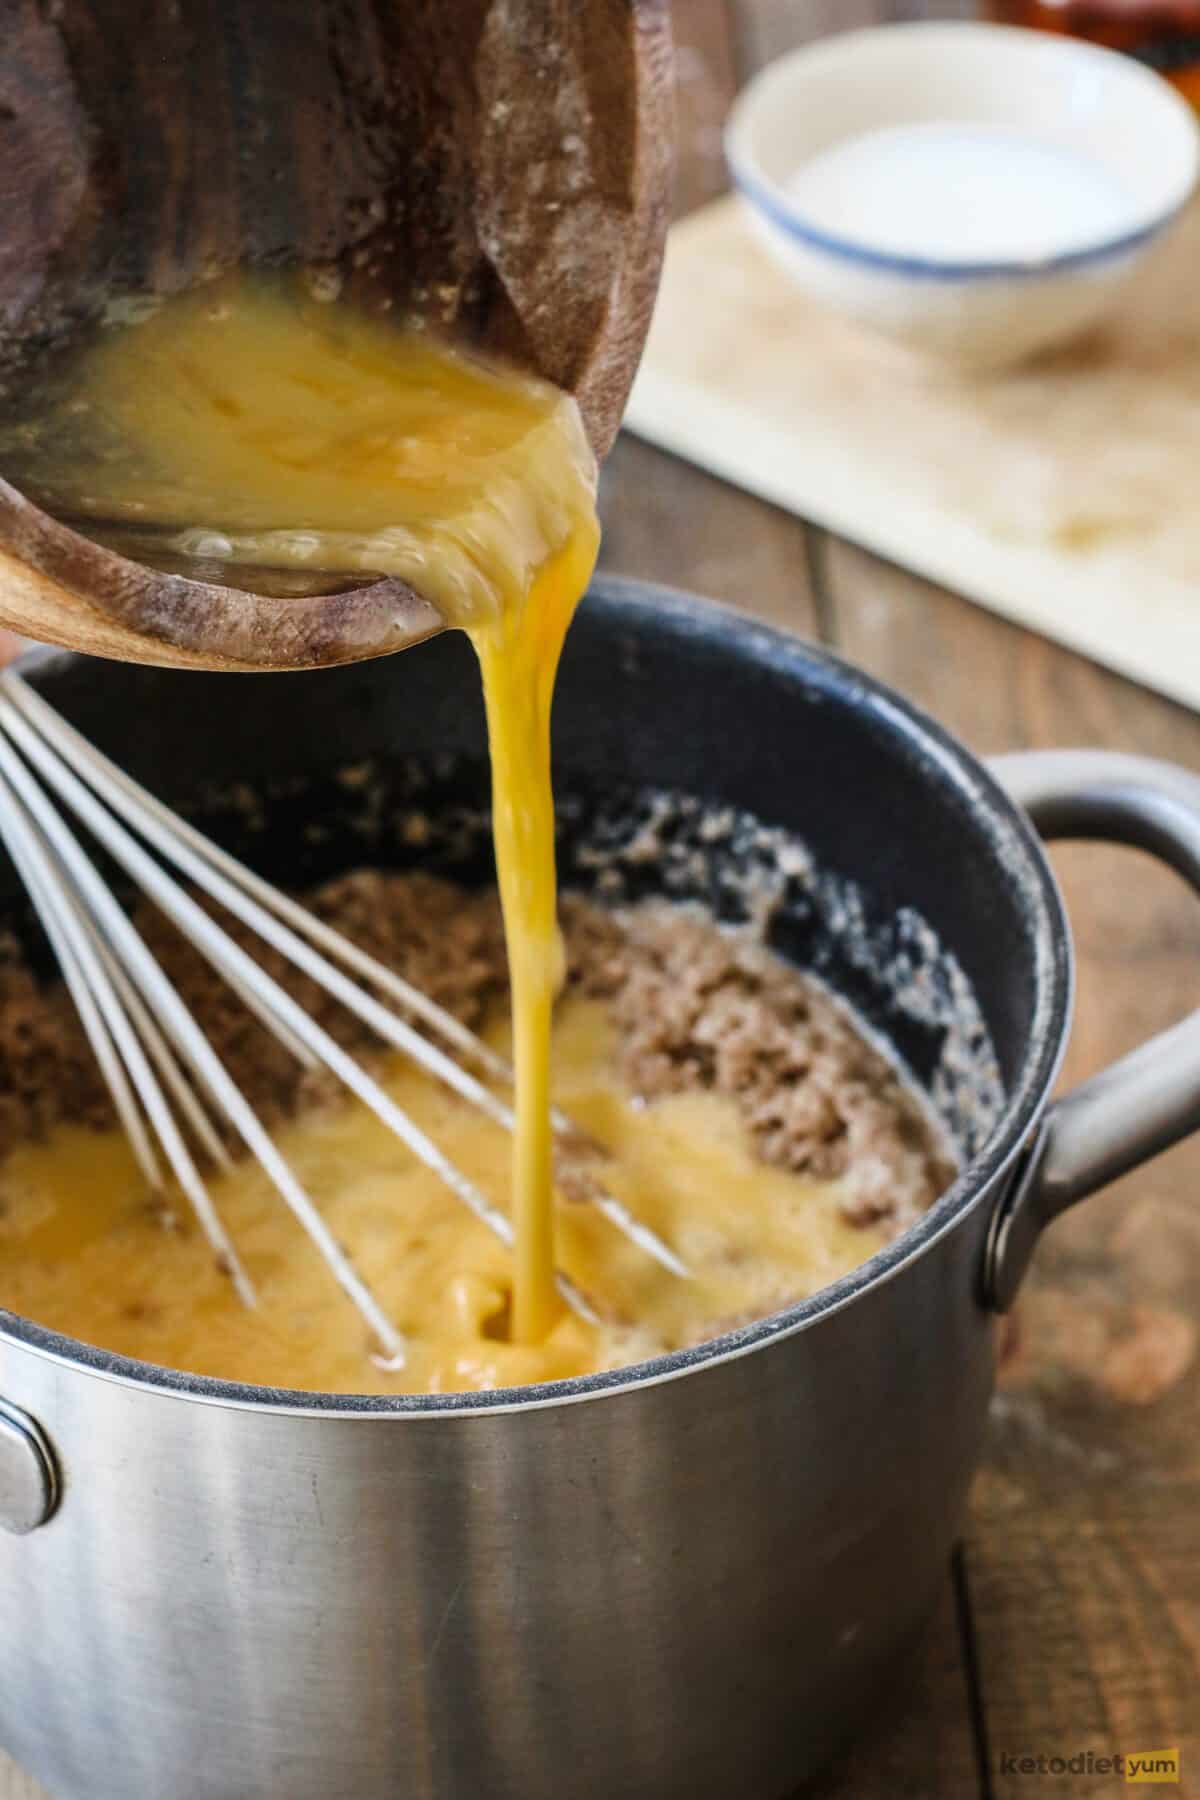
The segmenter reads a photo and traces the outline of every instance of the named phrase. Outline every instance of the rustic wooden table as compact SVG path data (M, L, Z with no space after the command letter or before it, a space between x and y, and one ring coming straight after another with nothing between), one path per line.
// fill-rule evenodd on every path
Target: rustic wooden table
M814 1792L831 1800L913 1796L1113 1795L1125 1786L1122 1775L1029 1775L1007 1769L1008 1756L1066 1757L1182 1745L1183 1793L1200 1793L1200 1143L1185 1144L1066 1216L1047 1236L1020 1301L965 1536L937 1624L904 1684L849 1758ZM620 439L604 474L605 566L715 596L834 647L903 692L984 753L1026 746L1097 745L1144 752L1200 769L1200 718L1084 660L628 437ZM1063 1083L1079 1080L1200 1002L1200 907L1177 879L1133 853L1077 844L1053 852L1075 930L1080 975L1077 1023ZM724 190L720 127L733 90L765 60L821 32L903 15L873 0L675 0L679 87L680 213Z
M1030 1775L1008 1770L1007 1757L1066 1757L1182 1745L1183 1780L1175 1792L1200 1795L1200 1203L1200 1142L1182 1146L1062 1219L1041 1247L1018 1310L965 1535L936 1623L905 1679L841 1766L810 1791L816 1800L1115 1795L1122 1776ZM910 696L982 753L1023 746L1090 744L1140 751L1200 768L1200 718L631 439L620 440L604 474L605 566L726 600L834 647ZM1200 908L1175 878L1136 854L1075 845L1053 853L1074 923L1080 970L1078 1017L1064 1082L1096 1069L1200 1002ZM869 0L676 0L681 154L677 206L682 213L725 187L719 130L734 87L763 61L812 35L887 16ZM44 1800L40 1789L0 1757L0 1800Z

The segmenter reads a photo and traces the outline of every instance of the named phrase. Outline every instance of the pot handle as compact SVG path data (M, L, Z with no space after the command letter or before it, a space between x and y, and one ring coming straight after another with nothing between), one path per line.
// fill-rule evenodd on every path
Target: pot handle
M1068 1207L1200 1127L1200 1011L1137 1048L1051 1105L992 1221L985 1262L984 1289L987 1302L1001 1312L1011 1304L1042 1229ZM1143 849L1164 860L1200 891L1200 778L1183 769L1151 758L1101 751L1025 751L993 758L987 766L1044 837L1103 840Z

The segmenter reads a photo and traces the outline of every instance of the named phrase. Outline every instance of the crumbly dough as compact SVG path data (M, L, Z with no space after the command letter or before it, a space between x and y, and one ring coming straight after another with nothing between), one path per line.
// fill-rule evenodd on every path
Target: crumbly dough
M890 1062L858 1031L845 1010L824 988L774 954L749 931L721 931L699 910L654 901L615 915L568 896L563 909L572 978L591 996L607 1000L616 1029L623 1076L630 1090L646 1098L693 1089L710 1089L735 1099L763 1162L817 1178L843 1178L843 1211L852 1222L904 1228L930 1205L952 1177L954 1166L942 1137Z
M824 989L771 953L749 932L723 931L699 911L651 901L618 913L566 894L560 908L571 984L609 1006L623 1081L642 1099L706 1088L734 1098L763 1161L801 1173L842 1179L848 1220L900 1231L929 1206L953 1174L953 1164L941 1135L887 1060L857 1031L846 1012ZM495 893L468 893L426 874L362 870L339 878L304 896L311 909L472 1026L507 991L503 935ZM40 985L10 938L0 941L0 1157L24 1138L43 1136L59 1119L109 1126L112 1107L68 995L59 984ZM269 1125L342 1093L333 1077L305 1070L254 1019L199 954L155 909L136 911L138 927L256 1111ZM366 1027L259 940L222 915L225 926L346 1047L360 1054L375 1044Z

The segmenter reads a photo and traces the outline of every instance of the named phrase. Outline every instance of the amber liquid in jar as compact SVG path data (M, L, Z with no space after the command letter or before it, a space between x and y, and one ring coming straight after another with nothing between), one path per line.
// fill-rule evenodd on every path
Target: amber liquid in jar
M1200 110L1200 0L990 0L987 13L995 20L1081 38L1131 55L1167 78Z

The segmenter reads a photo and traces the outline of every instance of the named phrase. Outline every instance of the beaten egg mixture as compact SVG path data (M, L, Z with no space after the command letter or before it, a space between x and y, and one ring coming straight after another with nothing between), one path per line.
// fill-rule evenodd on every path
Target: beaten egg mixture
M744 934L724 932L701 913L651 902L615 915L571 895L564 911L570 976L554 1017L554 1097L586 1136L575 1171L599 1179L678 1252L690 1271L682 1280L629 1242L587 1201L560 1190L553 1209L558 1261L585 1293L601 1322L589 1325L564 1307L536 1345L512 1340L512 1256L364 1107L311 1078L229 1000L202 960L162 920L137 916L160 960L274 1134L287 1159L409 1342L403 1371L373 1367L364 1326L260 1170L249 1160L211 1178L211 1193L260 1295L256 1310L244 1309L180 1199L167 1216L147 1193L61 990L45 990L20 963L0 963L0 1228L0 1304L86 1340L154 1363L252 1383L337 1391L486 1389L602 1370L696 1342L811 1293L862 1261L933 1200L950 1171L939 1136L908 1089L829 997ZM359 872L318 889L309 902L507 1052L510 1046L503 939L494 896L470 894L425 876ZM325 1001L319 1016L377 1073L384 1086L499 1206L509 1203L512 1174L506 1134ZM51 1077L63 1102L48 1113L29 1082Z
M256 1164L245 1162L211 1181L211 1194L259 1293L258 1309L246 1310L183 1214L171 1225L152 1206L122 1134L62 1125L47 1142L19 1147L0 1171L0 1292L7 1307L89 1341L159 1365L253 1383L335 1391L451 1391L544 1382L637 1361L761 1314L846 1272L885 1240L882 1228L851 1226L839 1210L839 1186L767 1168L755 1158L733 1102L709 1093L677 1095L639 1107L611 1072L611 1030L599 1002L569 999L560 1012L554 1038L555 1097L609 1152L597 1169L610 1189L680 1252L692 1274L682 1281L648 1258L586 1203L559 1201L555 1212L560 1259L603 1317L591 1326L563 1307L537 1344L511 1342L512 1257L366 1109L357 1105L317 1109L278 1130L279 1147L409 1344L404 1372L370 1370L360 1321ZM394 1056L384 1063L383 1085L489 1195L506 1204L510 1179L508 1141L502 1133Z
M554 1026L554 1094L599 1141L601 1178L688 1263L686 1280L659 1267L586 1204L556 1196L550 1122L551 1020L565 972L557 918L549 717L559 651L596 557L595 465L575 402L549 385L449 347L412 322L395 324L318 295L301 277L236 275L165 301L145 317L101 330L85 349L29 387L0 427L0 468L46 508L99 538L213 579L240 569L251 588L286 570L326 586L382 574L406 580L471 637L481 668L493 774L493 829L510 987L486 1028L511 1042L516 1129L510 1141L395 1058L383 1067L388 1091L514 1221L515 1253L506 1250L366 1111L328 1104L301 1109L279 1125L279 1147L410 1347L404 1371L372 1370L362 1327L267 1179L249 1162L212 1178L211 1192L261 1298L245 1311L182 1209L166 1220L150 1206L122 1138L63 1120L40 1141L17 1144L0 1172L0 1302L78 1337L160 1364L254 1383L339 1390L493 1388L598 1370L692 1342L824 1285L874 1250L887 1233L886 1211L847 1207L841 1176L767 1165L756 1153L734 1096L704 1085L654 1098L618 1078L604 1005L569 994ZM563 1308L555 1270L565 1267L600 1316L594 1325Z
M176 296L139 321L109 330L43 384L33 384L18 416L0 427L0 468L49 510L123 544L132 529L145 554L246 568L396 577L410 584L471 638L481 667L493 772L495 861L508 934L517 1079L512 1198L516 1264L509 1330L523 1343L541 1340L556 1320L549 1103L550 1012L562 972L556 925L549 712L562 643L597 557L596 467L575 402L551 385L463 354L411 323L398 325L315 295L302 277L242 274Z

